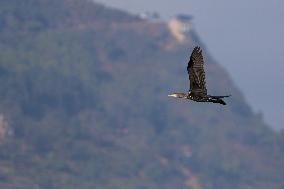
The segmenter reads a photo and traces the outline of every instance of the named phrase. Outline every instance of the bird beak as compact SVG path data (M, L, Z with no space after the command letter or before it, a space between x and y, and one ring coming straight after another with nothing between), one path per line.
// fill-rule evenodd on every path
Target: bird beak
M167 96L169 97L175 97L175 95L174 94L170 94L170 95Z

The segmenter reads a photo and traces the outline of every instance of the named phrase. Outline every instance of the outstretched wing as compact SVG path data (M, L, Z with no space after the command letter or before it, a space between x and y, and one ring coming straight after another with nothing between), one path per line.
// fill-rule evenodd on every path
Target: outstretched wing
M190 91L195 95L200 96L207 95L206 83L205 78L205 73L203 65L204 65L204 59L203 61L202 51L200 47L195 47L191 55L190 59L188 63L187 70L189 75L190 85Z

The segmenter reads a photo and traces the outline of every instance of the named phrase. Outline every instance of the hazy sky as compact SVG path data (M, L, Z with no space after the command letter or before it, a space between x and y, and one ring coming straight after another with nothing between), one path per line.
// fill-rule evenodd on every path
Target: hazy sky
M102 2L110 6L117 7L135 13L146 11L156 11L160 13L162 17L168 18L178 13L186 13L194 15L194 21L195 27L209 51L217 61L225 67L230 73L237 85L243 92L249 104L251 104L256 112L263 112L266 121L275 128L284 128L284 27L284 0L240 0L236 1L224 0L176 0L174 1L166 0L95 0L98 2Z

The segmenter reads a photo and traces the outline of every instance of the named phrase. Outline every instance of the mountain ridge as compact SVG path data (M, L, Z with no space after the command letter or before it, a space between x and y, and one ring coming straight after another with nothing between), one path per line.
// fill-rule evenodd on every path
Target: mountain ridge
M275 133L252 111L224 69L214 61L194 31L190 34L193 41L181 44L172 36L165 23L150 23L120 11L114 10L89 1L65 0L29 0L20 4L15 0L5 0L0 2L0 85L0 114L4 114L2 124L6 134L0 141L0 186L4 188L117 188L190 188L194 189L207 188L283 188L283 133ZM190 50L197 44L204 48L208 88L209 92L213 94L231 93L233 97L229 99L227 107L183 101L176 101L167 97L170 92L187 90L188 82L186 68Z

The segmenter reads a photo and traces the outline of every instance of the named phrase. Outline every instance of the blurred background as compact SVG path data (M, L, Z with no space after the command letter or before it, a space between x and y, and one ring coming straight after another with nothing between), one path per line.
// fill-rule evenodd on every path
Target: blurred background
M109 6L119 8L135 14L146 12L155 12L159 14L162 20L167 20L176 15L183 13L194 16L193 24L195 28L215 60L227 69L236 82L237 86L242 90L248 102L256 112L262 112L267 122L274 128L278 130L284 128L283 124L284 120L282 108L284 104L280 97L284 96L284 75L282 74L284 58L283 55L284 51L283 47L284 41L284 25L282 21L284 17L284 2L279 0L266 1L264 0L259 1L255 0L249 2L244 0L236 1L232 2L224 0L218 0L213 2L209 0L201 1L183 1L185 0L169 1L156 0L154 1L122 0L118 1L114 0L98 0L98 2L102 2ZM277 93L278 98L271 94Z
M283 3L279 1L249 1L226 2L220 0L212 2L174 1L143 1L41 0L0 0L0 188L11 189L56 189L60 188L77 189L154 189L158 188L169 189L177 188L182 189L284 189L284 139L282 102L283 88L281 71L283 32ZM188 88L188 76L185 68L191 52L196 44L202 47L206 65L206 80L209 93L214 95L233 94L226 100L228 106L173 99L166 96L173 92L186 92Z

